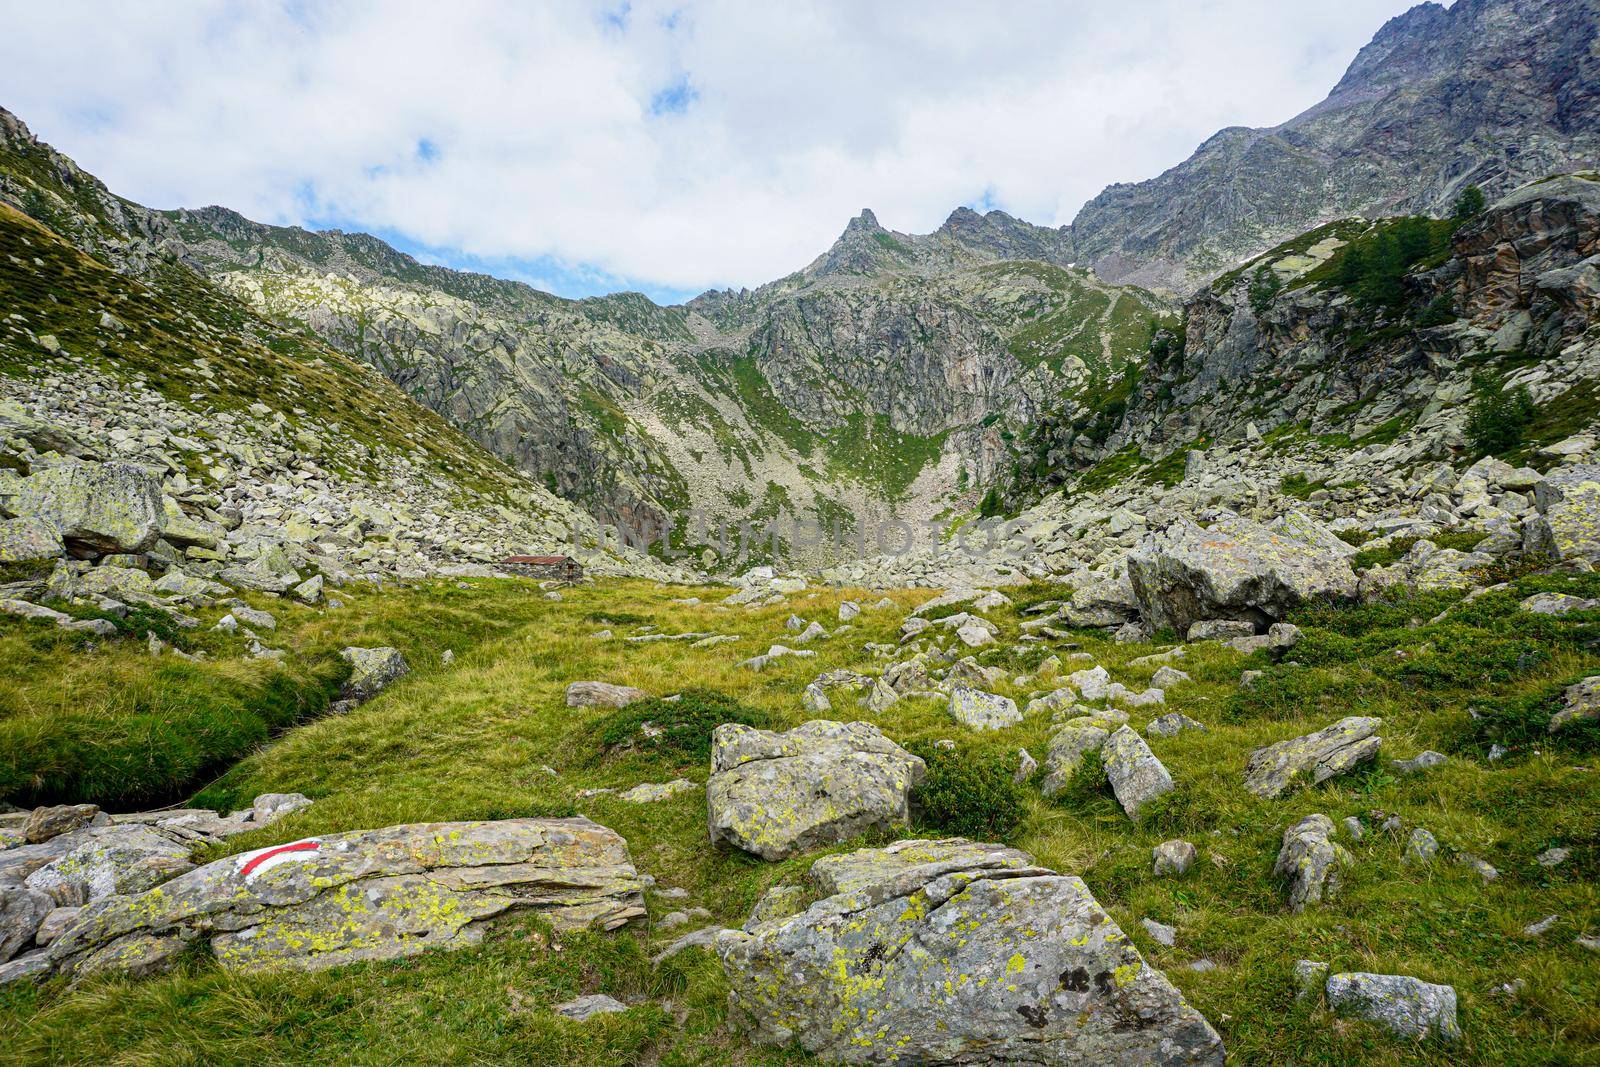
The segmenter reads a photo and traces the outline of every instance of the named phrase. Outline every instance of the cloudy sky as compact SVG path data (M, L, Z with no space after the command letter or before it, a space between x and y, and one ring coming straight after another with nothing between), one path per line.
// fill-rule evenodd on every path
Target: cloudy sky
M155 3L0 0L0 103L123 195L159 207L224 204L265 222L373 231L423 259L519 277L566 296L636 288L668 301L712 287L760 284L806 264L865 206L891 229L926 233L958 205L1003 209L1039 224L1067 224L1084 202L1110 182L1140 180L1177 163L1221 126L1277 124L1325 96L1357 51L1407 0L1152 0L967 3L879 0L648 3L472 2L227 3L189 0Z

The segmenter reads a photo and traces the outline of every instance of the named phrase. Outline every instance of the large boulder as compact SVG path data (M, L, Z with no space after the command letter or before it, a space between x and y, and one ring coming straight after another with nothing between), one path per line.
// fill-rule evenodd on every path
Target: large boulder
M968 687L957 687L951 691L950 712L955 720L968 728L979 731L998 729L1014 725L1022 721L1023 716L1013 700L1007 697Z
M1274 531L1237 515L1228 515L1206 528L1184 520L1142 544L1128 556L1128 575L1146 623L1153 629L1169 628L1182 635L1197 621L1218 618L1244 620L1261 626L1283 618L1288 611L1310 600L1353 598L1357 589L1356 578L1345 556L1314 543Z
M1143 738L1130 727L1123 725L1111 734L1102 745L1101 754L1107 779L1128 818L1137 820L1144 805L1173 790L1175 786L1169 772L1154 755Z
M0 563L33 561L50 559L63 555L64 547L60 531L51 523L39 517L25 517L0 521Z
M191 858L193 839L158 826L135 824L96 826L54 840L70 840L71 849L28 875L24 883L31 889L49 894L57 904L70 907L118 895L141 893L194 868Z
M820 900L801 911L719 933L714 946L730 982L730 1021L759 1044L797 1044L823 1061L872 1064L1085 1063L1116 1065L1221 1065L1224 1055L1220 1037L1159 970L1149 965L1080 879L1037 866L1029 854L1005 846L953 839L900 841L885 847L822 858L807 875Z
M404 656L397 648L386 647L347 647L339 654L352 668L350 676L343 685L340 695L341 700L357 704L371 699L401 677L409 673L409 665Z
M1278 799L1299 785L1315 785L1346 772L1363 763L1377 758L1382 739L1376 733L1383 720L1373 717L1348 717L1317 732L1256 749L1250 754L1245 771L1245 787L1249 792L1266 799Z
M1556 468L1534 487L1536 515L1526 523L1524 529L1524 549L1530 553L1563 560L1578 558L1593 563L1600 562L1600 464L1574 464Z
M558 930L617 927L645 915L642 883L621 837L603 826L578 818L418 824L303 839L217 860L142 894L106 898L86 906L46 949L53 971L78 975L110 970L148 972L169 963L190 941L206 939L220 964L231 969L319 969L358 961L400 958L434 948L457 948L481 942L487 921L510 912L538 911Z
M123 463L92 464L71 462L47 467L20 481L8 507L19 517L41 519L57 529L67 548L79 556L142 552L152 547L161 535L163 514L160 479L144 467Z
M738 724L723 724L714 731L711 775L707 787L709 830L713 843L724 842L772 861L783 859L813 847L838 842L865 831L904 825L908 819L908 793L925 775L925 763L895 744L870 723L815 720L781 734Z

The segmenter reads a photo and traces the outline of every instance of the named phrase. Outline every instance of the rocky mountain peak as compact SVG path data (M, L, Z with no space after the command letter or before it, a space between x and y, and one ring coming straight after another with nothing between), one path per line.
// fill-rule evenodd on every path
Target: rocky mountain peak
M1107 279L1184 292L1307 228L1343 217L1443 213L1467 185L1479 185L1491 198L1552 173L1593 168L1600 155L1600 58L1595 52L1600 8L1590 0L1461 0L1449 9L1427 2L1389 21L1360 52L1325 101L1277 126L1265 129L1228 128L1206 140L1188 161L1146 182L1109 188L1086 204L1071 228L1071 248Z

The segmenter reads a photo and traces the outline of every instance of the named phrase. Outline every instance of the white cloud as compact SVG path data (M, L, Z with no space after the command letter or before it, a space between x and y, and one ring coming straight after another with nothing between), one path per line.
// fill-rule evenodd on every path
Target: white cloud
M1383 21L1409 6L1404 0L1349 0L1337 5L1230 0L973 4L892 2L567 4L379 2L102 4L13 0L0 41L0 102L122 194L158 206L223 204L269 222L336 220L469 257L576 265L570 287L582 289L597 271L665 290L759 284L805 264L865 205L888 227L921 233L937 226L954 206L982 199L1036 223L1062 224L1108 182L1144 179L1178 162L1220 126L1280 123L1321 98ZM664 93L682 109L652 110Z

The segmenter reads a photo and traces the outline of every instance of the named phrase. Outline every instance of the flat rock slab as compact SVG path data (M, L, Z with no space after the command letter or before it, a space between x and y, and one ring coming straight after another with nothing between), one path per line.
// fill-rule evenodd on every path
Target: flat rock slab
M797 913L721 933L714 945L731 985L730 1021L758 1044L798 1044L824 1061L873 1064L1080 1063L1123 1065L1221 1065L1224 1054L1219 1036L1158 969L1149 965L1079 879L1036 866L1031 855L1005 846L951 839L907 841L818 860L807 877L822 899Z
M1245 787L1249 792L1266 799L1278 799L1299 785L1315 785L1346 772L1363 763L1376 758L1382 739L1375 734L1383 720L1373 717L1348 717L1315 733L1256 749L1250 756L1245 771Z
M621 708L638 701L648 699L648 694L638 688L595 681L578 681L569 684L565 692L565 702L568 707L602 707Z
M713 733L712 773L707 786L709 829L712 843L726 843L769 860L783 859L813 847L838 842L870 829L887 829L908 822L908 793L925 775L925 763L887 738L871 723L815 720L780 734L739 724L722 724Z
M1457 997L1453 986L1425 982L1409 976L1355 972L1334 974L1327 980L1326 993L1328 1004L1335 1012L1379 1023L1398 1035L1415 1039L1434 1037L1447 1041L1456 1041L1461 1035L1456 1015Z
M142 894L106 898L87 905L47 948L52 970L70 975L110 971L148 972L166 966L191 940L204 938L223 967L244 970L315 970L358 961L400 958L432 948L458 948L482 941L486 920L511 912L538 910L559 930L618 927L645 915L642 882L619 834L580 818L417 824L304 839L214 861Z

